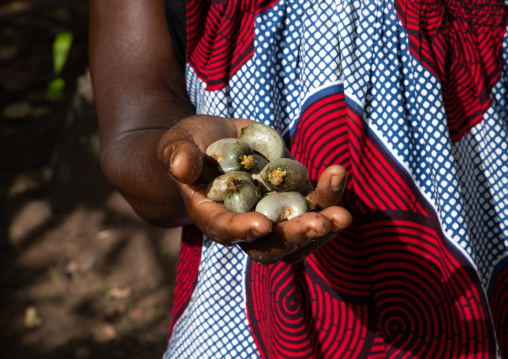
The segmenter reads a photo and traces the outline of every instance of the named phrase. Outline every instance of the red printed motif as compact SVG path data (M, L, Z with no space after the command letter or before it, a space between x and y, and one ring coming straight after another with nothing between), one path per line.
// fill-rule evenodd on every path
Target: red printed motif
M466 1L452 0L398 0L395 4L399 16L409 36L410 50L421 62L430 71L438 78L442 86L444 101L452 141L459 141L470 128L481 122L484 114L491 105L490 93L494 84L499 80L502 62L501 49L503 37L506 31L508 16L503 1L495 0Z
M500 350L504 358L508 358L508 305L507 307L508 299L508 268L505 267L496 277L490 297L490 301L493 319L494 321L500 347Z
M178 260L176 285L174 293L174 298L171 321L168 338L170 338L174 326L185 310L189 302L197 280L201 254L202 234L196 227L190 225L183 228L182 239L179 258Z
M205 82L209 91L213 91L223 88L230 77L253 55L254 47L254 27L255 15L274 5L277 0L188 0L187 5L187 47L187 61L197 73L198 78Z
M360 114L347 104L341 92L318 99L305 109L292 147L294 156L305 163L314 180L329 165L340 162L348 169L350 181L342 204L353 213L354 223L323 248L311 255L300 266L290 266L283 263L267 267L252 263L247 274L247 311L252 333L263 358L391 358L414 357L451 358L477 358L496 351L493 328L489 326L488 304L472 267L443 236L440 224L432 208L386 151L365 128Z

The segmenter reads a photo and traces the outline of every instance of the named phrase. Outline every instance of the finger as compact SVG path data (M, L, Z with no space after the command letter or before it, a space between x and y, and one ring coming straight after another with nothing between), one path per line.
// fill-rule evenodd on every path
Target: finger
M265 216L259 213L254 212L242 213L240 214L228 211L222 203L215 202L207 198L205 188L194 185L182 184L181 188L186 199L187 211L195 224L211 239L223 245L232 245L241 242L247 242L252 241L258 237L268 235L272 229L272 225L269 219Z
M342 230L349 226L352 222L353 218L349 211L342 207L336 206L332 206L327 208L320 212L320 214L324 215L331 223L333 227L331 232L337 232Z
M175 125L172 129L166 132L159 141L157 154L161 163L175 179L183 183L191 183L196 181L199 177L202 171L203 165L203 154L194 141L193 136L183 126Z
M329 234L328 234L318 241L313 241L305 247L295 251L288 255L282 258L282 261L289 264L295 264L300 262L312 253L313 253L325 245L344 229L350 225L352 221L352 216L348 211L341 207L329 207L321 212L322 215L326 216L332 225L332 229Z
M314 212L307 212L287 222L282 222L283 226L281 227L284 237L288 243L288 245L292 245L296 247L300 247L317 238L324 236L332 230L332 225L328 218L320 213Z
M213 159L205 154L198 146L190 135L183 136L178 133L183 130L175 128L164 135L160 142L160 146L159 159L171 175L178 181L182 183L193 183L198 181L209 183L220 174L217 164Z
M306 246L310 243L316 241L325 236L332 230L333 226L326 216L319 213L312 213L308 212L297 217L289 221L285 221L275 225L272 232L269 236L260 238L250 243L239 243L240 247L250 256L253 261L263 264L272 264L277 262L285 255Z
M324 209L328 207L337 205L340 201L342 197L346 184L347 173L344 167L338 165L334 165L329 167L322 173L315 189L308 197L318 210Z
M193 183L199 180L209 182L219 175L217 164L215 161L205 154L206 148L212 143L224 137L238 137L241 128L255 122L244 119L226 119L221 117L197 115L184 119L176 124L161 137L158 147L158 155L161 162L172 176L181 183Z
M228 211L223 211L215 214L205 219L206 223L205 230L209 237L222 244L231 245L243 242L251 242L260 237L268 235L272 228L271 222L264 215L254 212L240 213L236 213Z
M197 181L203 170L203 153L192 143L180 141L166 147L163 152L164 158L167 158L169 172L174 178L183 183L192 183Z
M164 156L169 158L169 173L179 182L188 184L198 182L208 183L221 174L215 160L203 153L192 143L181 141L168 146L163 152Z

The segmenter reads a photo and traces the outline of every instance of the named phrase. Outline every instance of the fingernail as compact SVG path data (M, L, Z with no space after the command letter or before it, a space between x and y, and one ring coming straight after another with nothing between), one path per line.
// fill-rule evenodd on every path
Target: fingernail
M179 152L177 151L175 151L175 146L173 146L173 148L167 151L173 151L170 156L169 159L168 168L171 175L175 176L174 172L173 174L173 169L172 167L175 162L176 162L175 160L178 155Z
M347 177L346 175L340 176L342 175L333 174L331 180L331 187L335 189L339 189L344 186L345 183L347 179Z
M169 169L171 165L172 158L174 154L172 152L176 148L173 146L167 146L163 148L162 148L159 155L159 159L165 167Z
M341 184L343 178L341 178L337 175L333 174L331 178L331 187L336 189L339 188L340 184Z

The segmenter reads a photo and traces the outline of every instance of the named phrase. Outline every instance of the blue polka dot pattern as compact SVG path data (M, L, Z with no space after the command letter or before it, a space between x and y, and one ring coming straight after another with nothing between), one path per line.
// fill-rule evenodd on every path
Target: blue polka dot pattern
M219 246L208 239L204 239L201 262L197 284L188 307L179 321L175 326L170 345L171 350L165 353L164 358L218 358L222 359L251 358L258 358L258 353L248 327L245 308L245 293L244 282L246 257L237 246L231 247ZM172 341L179 344L174 346Z
M506 99L501 96L503 85L499 84L492 91L494 104L484 117L484 121L474 128L460 142L452 143L448 131L440 84L436 78L411 55L405 30L398 19L392 3L382 7L372 4L363 7L358 21L355 25L347 23L351 17L343 16L344 26L348 28L355 27L361 41L356 44L352 61L356 74L345 75L344 82L348 82L356 101L364 104L364 117L370 128L412 178L417 186L434 208L441 222L445 236L478 268L485 286L497 261L506 255L506 211L508 187L502 180L506 175L508 165L506 153L501 148L506 145ZM361 77L360 73L368 74L368 83ZM362 34L370 35L362 41ZM381 23L383 31L378 31ZM491 143L495 138L499 143ZM489 195L496 192L495 198Z
M508 141L507 128L508 40L504 38L502 77L492 91L492 106L484 116L484 120L456 143L452 142L448 131L441 86L436 78L410 53L408 36L397 15L392 1L371 0L361 1L327 1L282 0L256 17L253 56L231 78L225 88L215 91L205 91L206 85L198 79L192 67L187 66L188 91L198 113L227 117L250 118L274 127L287 138L294 133L304 102L319 91L341 84L348 102L358 108L369 130L413 181L415 186L436 212L445 236L478 271L484 287L488 290L492 273L508 252ZM236 358L257 356L244 308L246 257L237 247L226 248L205 240L198 283L188 308L174 329L172 351L165 357Z

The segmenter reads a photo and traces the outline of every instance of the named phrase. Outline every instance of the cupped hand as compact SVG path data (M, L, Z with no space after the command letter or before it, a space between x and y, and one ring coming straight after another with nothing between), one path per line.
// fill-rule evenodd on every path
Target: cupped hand
M306 196L314 205L317 211L308 212L292 219L275 225L269 234L252 242L238 244L254 261L264 264L272 264L281 260L289 264L297 263L332 240L338 233L351 224L352 220L351 214L345 209L337 205L342 197L346 184L346 171L342 166L334 165L327 168L322 174L315 189Z
M264 264L271 264L282 260L288 263L296 263L331 240L336 234L351 223L351 215L343 207L338 207L346 182L346 170L340 166L332 166L326 169L319 180L315 190L305 193L319 212L308 212L288 221L273 225L269 219L260 213L250 212L240 214L228 211L222 203L214 202L206 197L206 185L218 175L217 165L205 155L206 148L212 143L222 138L238 138L241 128L256 122L250 120L226 118L204 115L196 115L180 121L162 136L158 148L158 155L161 162L178 183L183 197L188 215L195 225L213 241L226 246L237 244L255 261Z
M230 246L240 242L249 242L256 238L267 235L272 229L272 225L269 219L261 214L253 212L239 214L228 211L222 203L214 202L206 197L206 185L219 175L217 163L205 155L206 148L215 141L224 138L237 138L242 128L256 122L250 120L227 118L205 115L195 115L180 121L162 136L159 142L158 151L159 158L168 171L178 183L186 206L187 213L193 223L211 239L225 246Z

